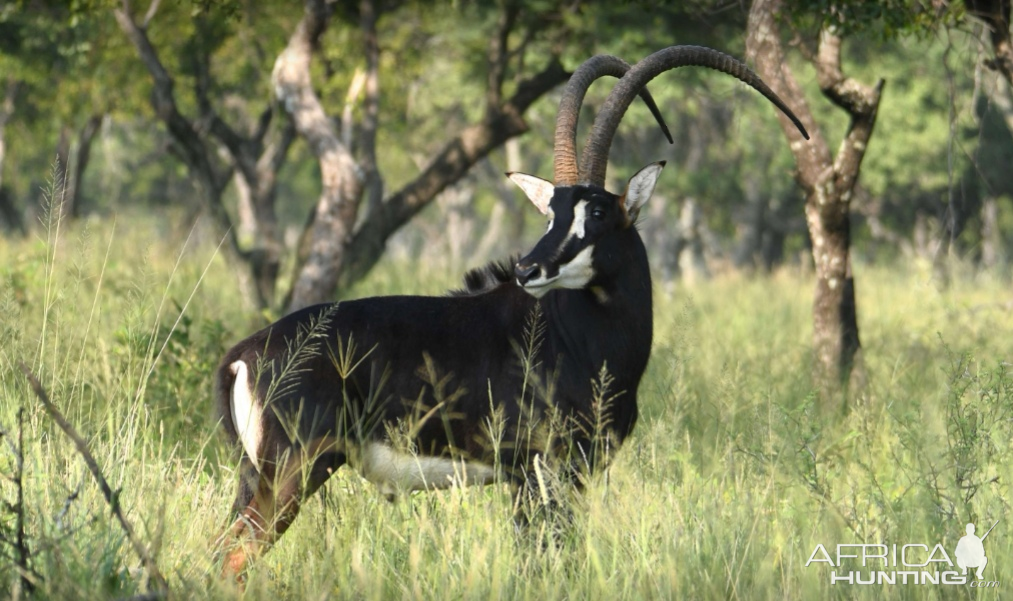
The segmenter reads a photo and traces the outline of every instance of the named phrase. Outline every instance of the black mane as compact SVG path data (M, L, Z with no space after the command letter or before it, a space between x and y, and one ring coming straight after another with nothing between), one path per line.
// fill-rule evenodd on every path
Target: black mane
M465 288L449 291L449 296L474 296L491 290L501 285L514 282L515 278L513 266L516 262L516 258L497 261L492 261L483 267L469 270L464 277Z

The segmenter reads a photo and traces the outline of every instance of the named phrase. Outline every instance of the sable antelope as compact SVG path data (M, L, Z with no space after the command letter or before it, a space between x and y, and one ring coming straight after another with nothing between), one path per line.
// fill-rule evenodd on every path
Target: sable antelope
M644 85L663 71L690 64L730 73L759 91L803 129L786 105L745 64L714 50L697 47L672 47L652 55L631 68L617 57L597 56L582 64L567 83L557 114L554 156L555 183L520 173L507 174L548 219L548 229L530 252L513 265L495 264L467 273L465 290L442 297L396 296L372 298L316 306L297 311L235 345L224 357L215 377L216 402L226 433L241 446L240 484L232 515L239 515L226 533L225 573L238 575L250 560L289 528L302 502L347 462L387 493L506 480L521 494L547 457L569 478L594 469L630 434L637 420L637 389L648 362L652 341L652 289L647 253L635 226L638 212L651 196L664 163L649 164L633 176L621 196L604 190L607 153L619 121L635 95L641 94L668 133ZM589 85L602 75L622 76L597 115L579 169L574 143L578 112Z

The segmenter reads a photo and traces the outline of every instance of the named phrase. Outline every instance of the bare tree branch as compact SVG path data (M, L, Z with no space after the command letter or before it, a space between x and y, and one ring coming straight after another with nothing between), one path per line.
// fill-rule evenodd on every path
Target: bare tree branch
M364 87L365 91L364 114L361 125L361 141L360 145L361 157L359 163L363 174L366 203L365 214L369 215L377 211L383 198L383 181L379 172L376 156L376 139L379 122L380 91L379 86L379 58L380 52L377 31L377 15L373 0L362 0L360 7L361 28L364 36L364 51L366 59L366 65Z
M345 286L364 276L382 256L386 239L412 218L445 188L462 177L473 165L509 139L527 132L529 127L522 115L532 103L556 86L566 81L569 75L558 60L553 60L541 72L519 84L516 92L507 103L501 106L498 114L466 128L447 143L422 173L386 200L379 211L357 230L350 245L348 262L339 282L339 286Z
M496 30L490 41L488 53L488 70L486 92L486 108L487 114L498 110L502 102L502 88L510 55L508 39L518 16L519 10L517 3L512 0L506 0L499 14Z
M221 171L212 164L209 155L193 125L178 110L174 95L174 81L165 69L155 49L148 38L145 30L137 26L129 12L128 2L124 1L121 6L113 10L117 23L135 48L153 79L152 103L156 113L166 125L184 162L194 175L199 187L204 189L209 209L222 231L230 232L231 247L237 255L241 254L230 218L219 202L215 202L231 177L231 168Z
M82 181L89 162L92 144L102 122L104 114L93 114L86 120L85 124L77 133L77 137L72 150L70 143L70 128L65 129L64 133L68 136L66 140L65 159L66 180L63 206L64 216L68 218L76 218L80 213Z
M995 58L986 61L986 66L1000 72L1011 85L1013 85L1013 45L1010 32L1011 18L1011 0L965 0L965 5L969 14L984 22L989 32Z
M0 105L0 187L2 187L3 168L4 160L6 155L5 130L7 123L14 112L14 103L21 83L12 76L6 78L3 101Z
M365 70L360 68L356 68L347 92L341 118L341 139L343 144L349 148L353 148L355 136L354 133L355 126L354 111L365 84L366 76Z
M179 112L174 95L172 78L165 69L143 28L136 25L124 0L120 9L114 10L117 21L135 47L155 81L152 102L158 115L168 128L176 148L202 193L206 207L230 242L228 248L232 260L246 264L250 270L237 271L242 289L248 298L253 298L260 308L269 306L273 300L283 249L275 211L277 175L295 138L295 126L287 120L272 129L275 108L270 105L262 111L248 136L233 128L221 118L212 105L211 55L206 43L210 30L206 14L195 16L194 88L199 114L195 120L189 120ZM239 247L238 233L223 205L222 195L235 171L247 187L256 224L254 248L246 252ZM223 146L230 166L220 169L212 161L216 148L207 138L207 134Z
M807 193L811 192L816 183L805 179L809 173L820 173L831 161L830 149L797 81L787 63L774 16L780 8L780 2L775 5L765 0L756 0L750 13L746 44L747 56L755 63L757 71L776 94L790 103L792 108L811 136L808 142L782 112L777 115L782 131L788 140L797 164L796 178Z
M835 185L841 190L851 190L855 185L875 122L882 91L885 81L881 78L874 87L867 86L850 77L845 77L841 69L841 39L824 28L820 35L820 42L815 64L820 87L824 96L851 116L851 122L834 161Z
M149 6L141 25L142 29L147 29L151 21L154 17L158 9L160 4L160 0L152 0Z
M48 413L71 440L95 479L111 511L118 520L132 547L144 565L155 592L168 593L168 585L147 548L137 537L131 524L123 513L119 498L119 491L113 491L88 447L87 443L51 401L42 385L23 361L19 361L19 367L25 375L30 385Z
M289 311L331 298L335 289L363 277L382 255L387 238L450 185L460 179L478 161L507 140L528 130L523 114L534 101L565 80L568 75L555 57L542 72L518 84L512 97L504 102L501 96L510 57L507 40L519 14L513 1L507 3L486 56L490 69L485 96L489 105L482 119L454 136L413 181L380 203L379 188L369 188L369 170L375 166L370 138L376 130L368 106L379 98L369 82L378 60L375 5L371 0L361 0L360 14L367 60L366 115L363 125L363 160L356 165L347 146L337 135L312 90L309 71L310 51L326 26L329 5L322 0L306 0L305 16L275 66L274 87L298 129L320 161L323 183L322 195L300 246L304 262L298 270L287 307ZM377 194L359 214L364 190L369 189Z
M210 56L205 46L206 39L209 34L205 15L195 17L196 33L192 38L197 50L193 53L194 89L199 111L199 119L204 122L204 128L222 143L233 157L240 171L249 183L255 181L255 154L255 149L249 148L250 144L224 121L212 107L210 97L211 78L210 71ZM261 114L261 119L269 122L271 113ZM267 123L263 129L266 133Z

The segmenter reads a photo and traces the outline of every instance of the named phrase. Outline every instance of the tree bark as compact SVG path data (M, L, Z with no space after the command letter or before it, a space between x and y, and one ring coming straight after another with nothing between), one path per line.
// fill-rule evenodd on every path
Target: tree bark
M379 125L379 107L380 99L379 76L379 45L376 26L377 14L371 0L364 0L360 3L361 27L365 41L365 51L366 65L364 86L365 90L364 115L361 127L360 142L361 159L360 164L362 170L365 195L364 218L377 211L383 199L384 185L376 160L376 138Z
M5 138L6 125L14 113L16 96L20 85L18 81L12 77L8 77L5 84L3 101L0 104L0 188L3 184L3 169L6 152L6 136Z
M832 407L842 403L849 384L854 388L860 387L864 380L850 251L850 203L867 146L873 130L884 80L870 87L844 75L841 68L841 39L827 30L821 32L817 51L811 56L821 91L826 98L849 114L851 122L835 158L816 123L784 54L776 18L782 8L781 0L754 0L749 17L746 51L755 62L757 71L777 94L789 102L812 137L807 143L787 118L779 114L779 121L791 147L797 166L796 179L806 195L805 214L811 238L816 275L813 309L814 380L824 393L826 403Z
M703 214L697 201L693 198L686 198L683 202L679 212L679 216L676 227L678 234L678 241L675 248L675 257L680 278L688 284L692 284L710 279L711 275L705 251L706 225Z
M78 133L72 150L70 149L69 130L63 132L68 136L67 143L67 153L63 167L66 172L63 211L64 218L75 219L81 215L81 194L83 178L90 160L91 147L104 115L96 114L89 117L85 124Z
M321 301L330 297L344 262L344 252L350 241L364 184L363 173L350 151L342 142L332 122L324 110L312 86L310 67L313 51L329 23L331 3L324 0L306 0L304 16L284 51L277 58L272 75L272 83L278 99L289 115L298 133L306 142L319 163L321 174L322 190L315 209L306 244L307 254L298 269L288 303L288 310L292 311Z
M187 167L205 207L212 216L221 232L228 232L229 248L234 256L240 257L242 253L239 246L235 229L221 202L221 195L232 173L230 168L222 169L215 166L210 153L202 140L197 127L180 113L175 98L175 82L164 67L156 51L147 36L146 29L137 25L130 13L129 4L124 0L121 6L113 10L118 25L135 48L153 79L151 102L156 114L166 127L173 141L173 150Z
M320 197L301 245L306 256L297 272L287 305L288 312L330 299L335 290L360 280L383 255L387 239L433 200L442 190L458 181L477 162L506 141L529 130L522 115L532 103L569 76L555 59L542 72L517 84L515 93L507 100L501 99L507 60L512 55L506 46L510 29L516 22L516 8L508 3L490 44L485 116L453 137L416 178L382 202L367 201L368 211L356 228L359 207L367 187L376 195L380 176L375 163L376 105L380 93L375 75L378 54L376 16L372 2L364 0L359 8L366 45L366 114L361 133L363 161L357 162L325 113L311 86L309 66L313 48L327 26L331 7L325 0L306 0L304 17L276 64L272 78L279 98L320 163L323 185Z
M987 28L989 34L994 56L985 62L986 66L1000 73L1010 85L1013 85L1013 43L1011 43L1010 27L1011 5L1010 0L965 0L965 5L969 14L983 21Z
M542 72L520 83L514 95L496 112L485 117L481 122L468 127L448 142L421 174L382 203L379 211L356 231L349 246L345 265L337 282L338 287L347 286L364 277L382 256L386 240L433 200L439 192L463 177L472 166L508 140L529 131L523 114L532 103L556 86L566 81L569 75L558 61L553 60Z
M999 217L998 202L995 197L989 196L983 200L981 210L981 235L982 243L981 266L986 269L995 269L1004 265L1005 261L1001 229L999 225Z
M6 139L5 135L6 125L15 112L15 100L21 83L13 77L8 77L5 82L3 99L0 103L0 217L6 222L9 229L17 231L22 234L27 233L23 219L14 204L12 196L3 183L4 166L6 153Z
M207 52L199 47L195 60L195 92L200 113L200 124L181 115L176 102L173 81L147 36L146 27L154 15L155 2L141 26L134 22L127 1L113 11L118 24L134 47L153 79L152 102L156 114L165 125L174 143L173 149L187 167L205 209L212 216L220 233L227 238L226 253L230 260L247 268L236 271L243 296L262 309L272 305L283 248L274 210L278 172L283 165L295 136L295 129L287 123L275 128L276 132L271 137L274 109L269 107L262 113L251 135L245 136L234 130L220 118L211 105L209 90L211 84ZM249 188L256 225L256 238L252 251L243 251L238 234L222 202L222 195L235 171L244 179ZM216 166L214 147L205 138L205 131L215 138L228 152L232 165ZM196 42L199 46L203 40L199 34ZM204 24L198 20L198 29Z
M201 119L207 123L210 134L223 145L237 173L238 178L243 180L249 195L249 207L252 211L254 235L252 247L241 254L251 270L259 304L262 308L273 305L284 247L275 209L278 173L286 161L290 147L297 135L293 124L287 120L274 119L275 109L270 106L261 113L250 135L242 135L223 120L213 108L210 97L211 80L210 69L210 53L203 47L209 36L204 17L197 17L198 34L195 40L199 50L195 54L196 92Z
M251 241L257 236L257 222L253 207L252 192L249 185L244 177L238 171L233 174L233 184L236 191L237 203L236 212L238 236L241 242L247 241Z

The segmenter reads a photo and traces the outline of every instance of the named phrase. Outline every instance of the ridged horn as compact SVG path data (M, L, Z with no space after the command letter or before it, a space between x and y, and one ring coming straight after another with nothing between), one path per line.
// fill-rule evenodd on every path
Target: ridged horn
M618 125L633 99L654 77L668 70L686 66L700 66L716 70L733 76L757 90L785 114L808 140L809 135L800 121L788 107L758 76L739 60L713 49L699 46L673 46L651 54L629 69L612 90L596 117L581 159L580 182L604 187L609 150Z
M621 78L630 70L630 65L620 58L609 55L597 55L585 61L573 74L566 85L558 108L554 140L554 181L557 186L568 186L577 184L579 175L576 151L576 130L579 112L587 90L594 81L606 75ZM670 143L674 143L672 136L654 100L645 87L639 93L659 124Z

